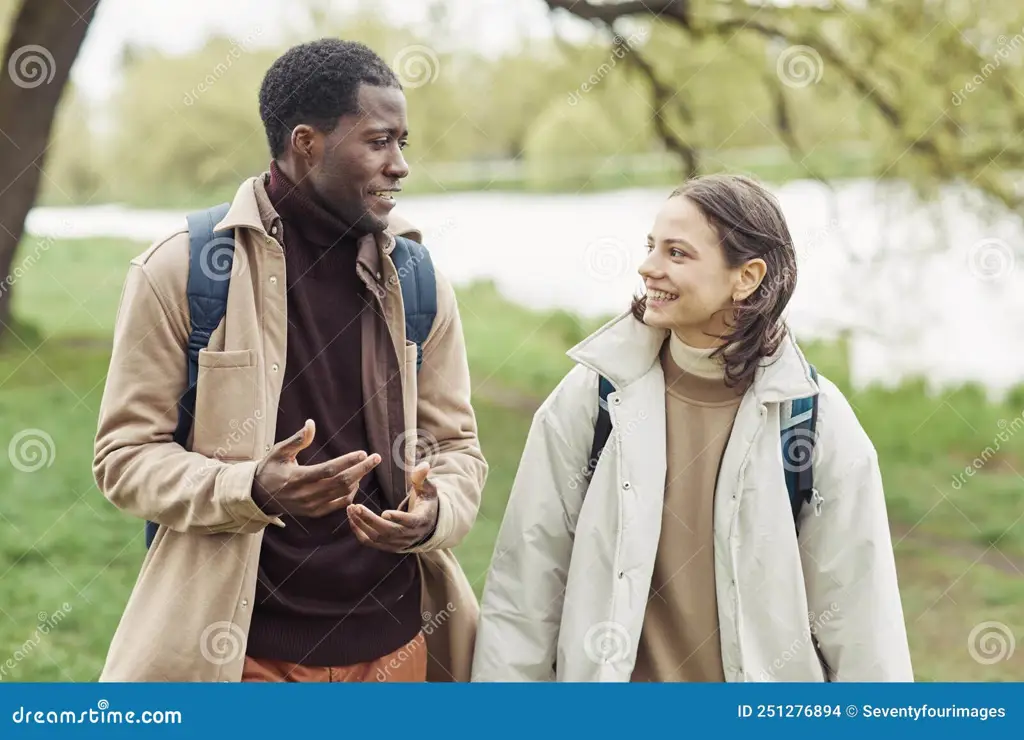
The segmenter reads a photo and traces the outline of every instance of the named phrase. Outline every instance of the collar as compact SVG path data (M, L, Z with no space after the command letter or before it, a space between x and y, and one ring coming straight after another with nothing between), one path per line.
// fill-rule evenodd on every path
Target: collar
M266 192L266 182L270 175L268 171L258 176L247 178L239 187L224 218L214 226L215 231L231 228L245 228L254 231L265 239L273 238L283 246L283 227L281 219L273 207ZM378 258L391 254L395 245L395 235L406 236L422 243L422 233L404 218L392 214L389 229L377 234L362 236L358 242L360 256L376 250ZM373 273L378 272L376 266L366 265Z
M607 323L566 353L570 358L609 379L619 389L636 381L646 374L659 359L659 353L669 334L668 330L651 327L636 320L628 310ZM750 391L763 402L778 403L818 393L818 387L811 377L809 365L788 329L779 347L771 357L764 359L756 371Z

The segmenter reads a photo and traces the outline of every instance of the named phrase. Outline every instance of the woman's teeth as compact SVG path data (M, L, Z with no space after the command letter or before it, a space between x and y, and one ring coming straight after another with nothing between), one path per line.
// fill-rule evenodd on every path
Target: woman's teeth
M667 302L676 299L677 295L661 291L653 290L649 290L647 294L650 299L660 302Z

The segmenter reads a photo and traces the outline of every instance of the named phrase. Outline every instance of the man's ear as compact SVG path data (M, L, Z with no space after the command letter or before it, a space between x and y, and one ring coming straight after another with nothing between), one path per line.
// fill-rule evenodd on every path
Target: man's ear
M319 149L322 145L313 128L307 124L300 124L293 129L291 135L291 145L294 155L305 163L306 167L312 167L313 163L319 159L320 154Z
M754 293L762 282L767 272L767 265L761 257L749 261L739 268L736 281L733 290L733 300L737 302L744 300Z

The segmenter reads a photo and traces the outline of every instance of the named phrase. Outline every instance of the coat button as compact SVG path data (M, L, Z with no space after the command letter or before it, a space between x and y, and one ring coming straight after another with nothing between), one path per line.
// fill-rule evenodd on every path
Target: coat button
M624 577L624 571L621 571L621 569L618 573L618 577L619 579L623 579Z
M247 607L248 603L248 600L246 599L242 599L241 604L242 608Z
M276 284L277 282L277 277L275 276L271 276L269 279L270 283L272 284Z
M625 481L622 485L623 489L625 490L629 490L631 489L631 485L629 481Z
M278 228L276 224L271 226L270 232L272 235L276 235L278 230Z
M619 405L621 402L621 398L617 396L617 397L614 398L613 403L617 405Z
M264 448L264 451L268 453L269 453L271 449L271 445L270 444L266 444Z
M274 372L278 372L279 368L279 365L276 363L275 362L272 366L272 371Z

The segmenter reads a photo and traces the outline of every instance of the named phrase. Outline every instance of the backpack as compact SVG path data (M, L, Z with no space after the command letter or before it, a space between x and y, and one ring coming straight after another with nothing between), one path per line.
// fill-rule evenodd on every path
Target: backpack
M796 525L803 504L811 502L817 494L813 484L813 458L818 404L816 395L796 399L782 407L781 438L783 465L793 519ZM612 430L612 424L608 406L608 395L615 390L610 381L603 376L599 378L598 393L598 412L591 452L585 474L588 481L596 468L597 463ZM816 383L818 376L816 368L810 364L811 377Z
M173 441L185 447L192 425L195 410L199 352L208 345L212 334L225 314L233 261L234 228L214 232L214 226L224 218L231 204L225 203L187 215L189 238L189 271L186 288L191 322L187 348L188 384L178 403L178 421L173 436ZM433 265L428 251L422 244L396 235L396 243L391 255L397 270L404 303L406 336L417 345L417 371L422 365L423 345L432 327L437 311L436 280ZM156 523L147 521L145 526L147 550L155 537L158 527ZM215 254L209 254L213 247Z

